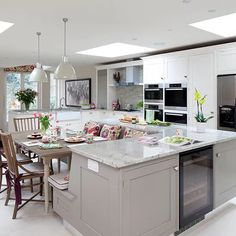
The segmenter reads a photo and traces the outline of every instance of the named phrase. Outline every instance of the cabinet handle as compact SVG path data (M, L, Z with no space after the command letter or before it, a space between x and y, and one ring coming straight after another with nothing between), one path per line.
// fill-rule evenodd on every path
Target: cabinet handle
M161 80L164 80L163 76L162 78L161 76Z
M216 156L217 158L221 158L221 153L217 153Z
M177 166L173 168L175 171L179 171L179 167Z

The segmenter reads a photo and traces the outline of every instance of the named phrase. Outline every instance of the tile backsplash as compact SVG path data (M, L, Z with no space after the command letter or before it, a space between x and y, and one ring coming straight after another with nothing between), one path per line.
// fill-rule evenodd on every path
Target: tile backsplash
M122 87L118 87L117 90L117 97L119 100L121 104L121 108L124 108L125 106L125 104L129 104L133 105L133 108L136 108L136 104L141 100L143 100L143 86L126 86Z

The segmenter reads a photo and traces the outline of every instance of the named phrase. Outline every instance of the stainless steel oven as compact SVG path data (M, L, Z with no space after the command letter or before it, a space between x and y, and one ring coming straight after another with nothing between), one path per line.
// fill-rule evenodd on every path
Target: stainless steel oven
M174 109L185 110L187 109L187 84L185 83L180 83L176 84L167 84L165 90L165 106L170 109Z
M165 112L165 121L173 123L186 124L187 124L187 114L182 113L170 112Z
M158 84L159 85L146 85L145 89L144 90L144 98L145 102L156 103L162 103L163 101L163 86Z

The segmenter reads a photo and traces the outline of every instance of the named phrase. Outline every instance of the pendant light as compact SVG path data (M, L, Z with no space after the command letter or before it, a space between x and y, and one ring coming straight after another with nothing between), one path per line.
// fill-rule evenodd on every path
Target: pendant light
M41 64L40 63L40 40L41 32L37 32L36 34L38 38L38 60L36 64L36 66L30 75L29 81L32 82L48 82L47 74L46 73L43 69Z
M68 58L66 54L66 24L68 21L68 19L67 18L63 18L64 26L64 54L62 58L62 62L59 65L55 71L54 78L57 79L63 80L72 79L76 79L76 75L74 67L68 62Z

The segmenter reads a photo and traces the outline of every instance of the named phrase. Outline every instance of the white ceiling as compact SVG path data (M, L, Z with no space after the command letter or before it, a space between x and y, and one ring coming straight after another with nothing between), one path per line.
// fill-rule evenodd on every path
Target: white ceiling
M2 0L0 8L0 20L15 23L15 25L1 35L0 33L0 67L35 63L37 55L37 39L35 34L38 30L42 32L41 43L42 64L56 66L61 58L63 50L63 28L62 17L69 17L68 30L68 53L70 57L70 61L77 66L96 64L106 62L112 59L106 58L77 55L75 52L115 42L129 43L154 48L158 50L213 40L222 39L219 36L199 30L189 26L188 24L207 19L231 13L236 12L236 0L193 0L189 3L183 3L183 0L50 0L42 0L38 1L28 0ZM210 13L207 10L217 10Z

